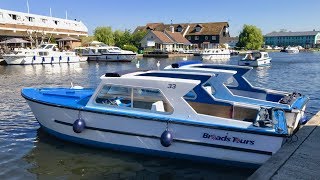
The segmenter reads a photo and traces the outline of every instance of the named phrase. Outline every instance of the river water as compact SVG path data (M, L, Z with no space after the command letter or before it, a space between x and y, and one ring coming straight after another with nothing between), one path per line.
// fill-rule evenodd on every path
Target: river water
M103 149L97 149L83 146L59 140L42 131L25 101L20 95L21 87L60 87L65 86L70 87L71 82L75 85L95 88L100 82L99 77L107 72L135 69L138 60L142 69L157 69L156 63L160 61L160 69L174 62L180 61L182 58L166 59L142 58L130 63L105 63L87 62L72 64L51 65L7 66L0 66L0 179L167 179L245 179L252 174L254 170L242 168L229 167L218 165L195 163L189 161L155 157L119 152ZM296 91L309 96L310 100L307 111L315 114L320 108L319 96L320 92L320 53L301 53L297 54L275 53L269 53L273 59L271 67L255 68L245 76L256 86L286 91ZM227 61L212 61L207 63L237 64L238 55ZM199 57L191 57L188 59L199 59Z

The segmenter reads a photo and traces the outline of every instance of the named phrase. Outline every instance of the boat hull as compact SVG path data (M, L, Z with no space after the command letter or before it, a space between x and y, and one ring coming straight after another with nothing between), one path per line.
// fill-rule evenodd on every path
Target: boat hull
M153 154L164 156L180 157L189 159L213 162L225 162L229 164L246 164L258 166L265 162L274 153L281 147L284 137L256 134L245 133L241 131L234 131L204 126L185 123L169 122L155 119L139 118L124 115L96 112L93 110L82 110L52 105L34 101L27 98L27 101L33 112L36 118L44 129L59 138L77 143L94 146L111 148L126 151ZM168 147L162 146L160 142L161 135L167 128L173 132L174 139L172 145ZM74 121L80 117L85 120L86 126L84 131L80 133L74 133L72 126Z
M76 56L69 56L63 57L57 56L49 57L31 56L10 56L4 55L4 61L9 65L23 65L42 64L48 64L67 63L73 63L80 62L80 57Z
M202 54L200 55L203 60L229 60L230 58L230 54Z
M89 61L103 61L110 62L108 61L119 62L130 62L135 59L136 59L136 54L101 54L103 55L92 57L93 58L88 58Z

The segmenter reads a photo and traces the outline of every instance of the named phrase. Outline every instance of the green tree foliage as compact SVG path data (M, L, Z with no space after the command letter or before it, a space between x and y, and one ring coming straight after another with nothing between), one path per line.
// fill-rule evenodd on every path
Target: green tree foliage
M114 30L114 34L113 32L114 36L115 46L118 46L119 47L123 45L122 41L121 43L123 35L124 34L123 31L117 30L115 32Z
M261 30L255 26L251 25L244 25L243 29L239 36L239 41L237 44L238 47L242 47L247 50L249 49L254 50L260 49L263 44L263 36Z
M131 51L136 52L138 51L138 48L136 46L132 45L124 45L122 48L122 49Z
M96 39L97 40L104 43L108 45L114 45L114 35L112 31L111 27L97 27L94 31L94 36Z
M142 39L147 33L147 31L138 31L134 33L131 33L131 31L127 29L124 31L118 30L112 31L111 27L97 27L94 31L94 35L92 39L90 39L92 41L95 40L102 42L108 45L114 45L119 47L123 49L131 50L136 52L138 48L139 46L140 48L140 42ZM87 42L90 38L86 38L81 42Z
M140 43L141 40L146 36L147 32L146 30L142 31L137 31L132 34L132 41L133 45L137 46L135 47L140 47L141 44Z
M91 42L96 40L94 36L90 36L86 37L81 37L81 41L82 45L86 46L87 45L91 43Z

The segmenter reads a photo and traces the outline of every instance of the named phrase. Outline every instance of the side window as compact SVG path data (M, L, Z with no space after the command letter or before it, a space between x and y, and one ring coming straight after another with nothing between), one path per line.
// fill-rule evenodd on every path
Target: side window
M196 99L197 96L196 93L192 90L190 91L185 95L182 97L187 100L194 99L192 100Z
M146 111L158 112L163 113L169 113L173 112L173 108L167 101L162 94L159 89L149 89L134 87L129 87L110 85L105 85L100 91L96 98L95 102L99 104L129 108L140 109Z
M233 76L231 77L224 83L226 86L236 87L240 86L239 85L235 78Z
M210 83L207 83L203 85L203 87L209 94L214 95L216 91L215 90L211 85Z

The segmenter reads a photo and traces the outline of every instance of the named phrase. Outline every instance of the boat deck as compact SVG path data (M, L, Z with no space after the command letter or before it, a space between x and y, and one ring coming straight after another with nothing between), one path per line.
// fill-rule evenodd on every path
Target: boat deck
M291 140L287 143L274 155L263 165L253 174L249 178L250 180L275 179L281 179L285 180L290 179L319 179L320 165L320 153L319 155L320 147L319 139L320 135L320 112L318 112L312 119L297 132L296 136L293 136Z
M22 93L33 99L37 99L38 100L40 99L44 101L48 104L56 104L68 107L75 108L83 108L87 103L94 91L93 89L79 89L81 90L66 88L56 88L56 90L54 90L46 88L40 88L36 90L33 88L25 88ZM73 99L73 101L70 100Z

